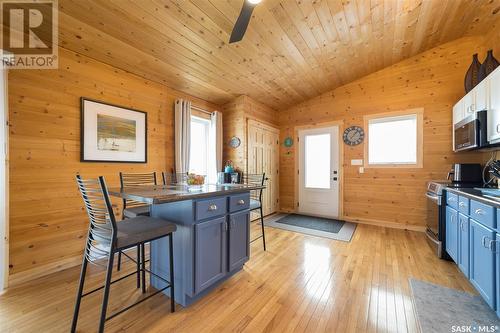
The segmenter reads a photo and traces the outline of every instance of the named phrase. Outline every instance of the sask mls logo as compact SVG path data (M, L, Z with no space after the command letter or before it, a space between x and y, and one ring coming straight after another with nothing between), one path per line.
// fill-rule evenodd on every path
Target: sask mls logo
M57 21L57 0L24 0L19 1L5 0L0 0L1 4L2 35L0 55L4 66L10 69L56 69L58 64Z

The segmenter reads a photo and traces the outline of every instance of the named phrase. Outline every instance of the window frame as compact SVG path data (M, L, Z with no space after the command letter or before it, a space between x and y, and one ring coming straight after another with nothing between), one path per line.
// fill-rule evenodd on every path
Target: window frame
M424 108L415 108L392 112L381 113L364 116L364 126L366 134L365 136L364 151L364 168L423 168L423 116ZM369 140L370 136L369 131L369 123L375 119L394 118L408 116L412 115L416 115L416 132L417 136L416 145L416 163L397 163L369 164Z
M210 127L210 119L205 118L197 115L191 115L191 120L190 118L191 123L193 122L197 122L202 124L206 126L206 135L205 133L206 139L205 141L206 143L205 147L206 151L206 157L207 157L205 162L206 164L206 173L208 174L203 175L208 177L209 167L209 147ZM189 165L190 169L188 172L191 173L192 171L191 159ZM193 149L190 149L190 155L192 150ZM192 124L191 127L192 129Z

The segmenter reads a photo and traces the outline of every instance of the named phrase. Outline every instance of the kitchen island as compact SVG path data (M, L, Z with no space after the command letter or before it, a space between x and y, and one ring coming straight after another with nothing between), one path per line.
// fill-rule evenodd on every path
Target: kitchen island
M175 301L185 307L191 304L205 295L222 282L240 270L249 258L249 219L250 191L262 188L254 185L233 184L229 185L207 185L197 186L175 185L144 186L109 190L110 195L142 202L150 205L150 216L177 223L177 231L173 234ZM152 273L165 277L169 276L169 244L165 237L151 242L150 253L150 268ZM163 281L151 275L151 285L159 290L165 286ZM164 292L170 297L170 288Z

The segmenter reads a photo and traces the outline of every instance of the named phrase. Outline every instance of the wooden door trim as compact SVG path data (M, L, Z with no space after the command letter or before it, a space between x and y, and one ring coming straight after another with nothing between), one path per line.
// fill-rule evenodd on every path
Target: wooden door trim
M279 128L273 126L263 122L253 119L248 118L247 121L247 133L250 126L254 126L273 132L279 134Z
M333 121L316 123L305 125L299 125L294 127L295 147L294 179L294 206L293 211L297 213L298 211L299 187L298 171L299 169L299 158L298 156L300 147L299 144L299 131L303 130L323 128L335 126L338 126L339 131L338 132L339 160L339 199L338 218L343 220L344 216L343 212L344 202L344 147L342 143L342 134L344 130L344 120L339 120L337 121Z
M280 133L280 129L266 123L253 119L247 118L246 125L246 129L245 134L246 138L245 143L246 141L245 147L246 165L245 163L246 173L249 169L250 139L250 127L253 126L268 131L277 135L278 139L278 146L276 150L276 165L278 173L274 178L275 189L276 197L277 202L275 212L280 212L280 195L279 180L280 176L279 172L280 160L280 149L279 145Z
M5 153L0 159L0 163L4 164L4 173L0 175L3 179L5 185L3 190L4 194L3 198L0 197L2 201L3 211L2 216L0 216L0 246L2 247L0 250L0 295L7 289L9 280L9 241L10 237L9 230L9 126L8 128L9 120L8 69L4 69L0 73L4 88L1 94L4 94L4 102L2 106L3 110L1 112L3 113L0 119L3 118L1 122L2 130L0 132L2 136L1 140L4 145Z

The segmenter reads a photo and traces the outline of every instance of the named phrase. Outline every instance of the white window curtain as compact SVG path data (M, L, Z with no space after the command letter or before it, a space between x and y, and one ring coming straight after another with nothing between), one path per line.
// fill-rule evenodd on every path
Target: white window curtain
M175 101L175 167L176 173L187 173L189 170L191 124L191 102L183 99L179 99Z
M222 127L222 113L216 111L211 114L211 119L209 139L209 161L208 165L209 169L207 182L214 185L217 181L217 172L222 171L222 150L223 146L222 139L223 141L222 134L223 136Z

